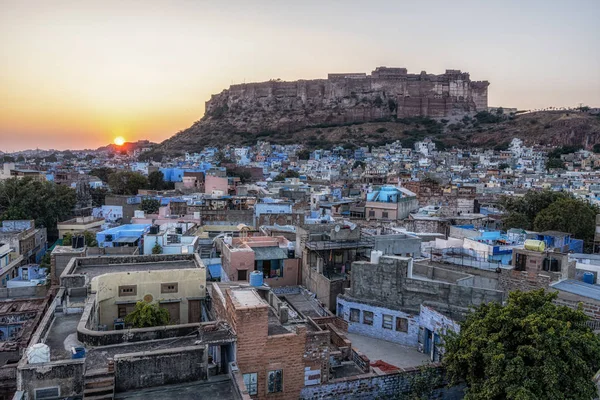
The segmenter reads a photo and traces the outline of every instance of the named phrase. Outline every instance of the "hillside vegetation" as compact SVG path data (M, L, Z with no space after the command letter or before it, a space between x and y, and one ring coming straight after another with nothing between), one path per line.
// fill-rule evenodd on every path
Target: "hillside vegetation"
M276 144L303 144L311 148L327 148L339 145L349 148L367 145L379 146L399 140L406 146L411 146L417 141L430 137L440 148L456 146L461 147L478 147L502 149L515 137L523 139L527 145L538 144L552 146L576 145L589 149L596 143L600 143L600 116L580 111L540 111L536 112L510 115L482 112L474 116L452 121L443 119L435 120L425 117L416 117L361 123L326 125L317 125L293 132L281 131L267 131L255 133L242 132L225 122L219 123L209 120L198 121L191 127L178 133L158 146L154 152L174 153L199 150L206 146L241 145L252 145L261 139Z

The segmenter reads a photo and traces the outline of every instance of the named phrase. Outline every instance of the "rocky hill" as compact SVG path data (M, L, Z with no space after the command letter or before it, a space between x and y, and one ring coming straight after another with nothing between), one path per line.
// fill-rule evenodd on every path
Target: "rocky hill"
M204 146L251 145L262 139L281 144L301 143L311 147L379 145L400 139L407 146L429 136L441 146L471 146L496 147L517 136L529 143L556 145L579 145L589 148L600 140L600 120L597 116L577 111L553 111L522 114L487 112L488 81L471 81L469 74L456 70L448 70L442 75L408 74L406 69L380 67L369 74L329 74L328 79L306 80L287 82L275 81L235 85L212 97L206 104L206 111L203 118L159 145L155 152L178 153L201 150Z
M278 131L267 131L255 133L243 132L228 124L217 124L201 121L160 144L156 151L174 154L189 151L201 150L204 146L249 145L255 144L259 140L266 140L278 144L291 144L300 143L312 148L326 148L337 145L349 147L365 145L380 145L399 140L406 146L411 146L417 141L429 136L440 146L450 147L454 146L467 147L502 148L514 137L521 138L527 145L536 144L552 146L575 145L590 149L596 143L600 143L600 116L576 111L542 111L505 116L497 121L493 119L486 121L487 113L476 114L480 117L467 117L454 122L444 119L435 120L423 117L413 117L384 121L360 123L321 125L303 128L294 132Z

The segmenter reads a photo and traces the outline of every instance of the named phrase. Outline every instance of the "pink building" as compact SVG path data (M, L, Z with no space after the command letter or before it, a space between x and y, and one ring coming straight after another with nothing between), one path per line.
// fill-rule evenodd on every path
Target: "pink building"
M221 177L210 175L206 175L205 178L204 188L205 186L204 193L208 194L227 195L228 193L228 177Z
M222 248L221 259L223 270L229 281L248 281L251 272L257 270L263 272L264 282L274 287L297 285L300 281L299 275L300 271L299 265L300 259L294 256L293 247L287 239L281 236L271 237L256 236L252 237L226 238Z

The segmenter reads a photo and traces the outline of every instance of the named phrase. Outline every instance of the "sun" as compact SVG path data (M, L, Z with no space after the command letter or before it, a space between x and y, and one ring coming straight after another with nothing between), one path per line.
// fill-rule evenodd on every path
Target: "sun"
M114 142L114 144L118 146L122 146L125 142L125 139L121 136L117 136L119 137L115 137Z

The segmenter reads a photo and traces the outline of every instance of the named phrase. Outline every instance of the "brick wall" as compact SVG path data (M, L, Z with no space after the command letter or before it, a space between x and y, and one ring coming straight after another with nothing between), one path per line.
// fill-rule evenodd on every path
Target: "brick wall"
M304 356L306 349L306 327L298 326L295 333L268 336L268 320L269 306L266 302L250 306L242 306L234 302L229 288L220 296L217 290L213 289L213 301L216 314L225 316L237 335L237 364L242 374L251 373L257 373L258 383L258 394L251 397L255 399L287 399L298 398L301 389L304 385ZM267 383L269 371L278 370L283 370L283 391L279 393L267 393ZM216 304L224 300L225 304Z
M387 373L379 376L359 375L351 377L338 379L322 385L306 387L302 389L300 396L302 400L316 399L327 400L325 399L348 400L397 399L411 391L412 378L419 370L415 368L406 368L400 370ZM446 388L442 387L436 391L430 400L444 399L445 400L457 400L463 398L463 391L461 387Z

